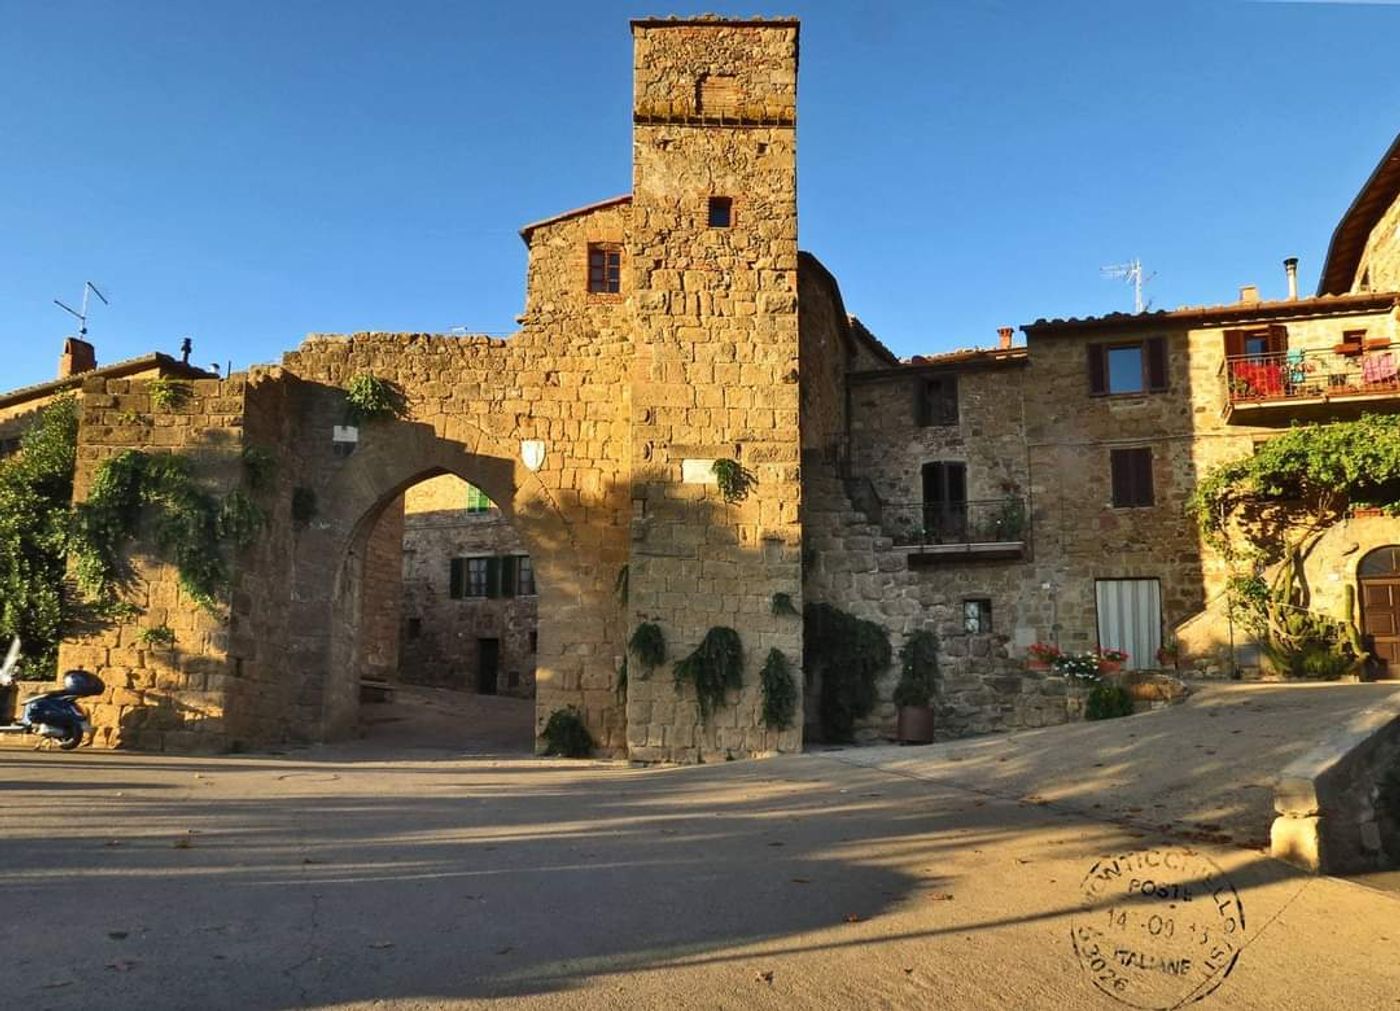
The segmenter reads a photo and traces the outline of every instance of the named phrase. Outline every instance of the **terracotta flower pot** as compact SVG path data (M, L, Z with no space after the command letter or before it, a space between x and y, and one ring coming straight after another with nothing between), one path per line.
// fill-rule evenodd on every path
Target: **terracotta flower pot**
M898 709L897 717L896 738L900 743L915 744L925 744L933 742L935 721L933 708L929 706L903 706Z
M1098 664L1099 673L1108 674L1116 673L1122 669L1123 665L1123 661L1112 661L1104 659L1099 659Z

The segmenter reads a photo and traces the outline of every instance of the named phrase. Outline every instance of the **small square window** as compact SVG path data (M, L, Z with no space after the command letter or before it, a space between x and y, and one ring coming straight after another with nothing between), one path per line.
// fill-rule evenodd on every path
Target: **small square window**
M407 639L417 639L421 637L422 627L422 619L418 617L412 617L407 620Z
M614 244L590 243L588 247L588 291L592 293L620 293L620 273L621 247Z
M708 202L708 223L710 228L729 228L732 221L732 198L716 196L711 196Z
M991 600L986 598L974 598L963 601L963 619L964 631L970 634L985 634L991 632Z
M916 424L922 427L957 425L958 419L957 376L942 376L917 380L915 414Z
M1116 347L1107 349L1108 383L1108 393L1113 394L1135 393L1144 391L1143 360L1142 347L1136 346Z

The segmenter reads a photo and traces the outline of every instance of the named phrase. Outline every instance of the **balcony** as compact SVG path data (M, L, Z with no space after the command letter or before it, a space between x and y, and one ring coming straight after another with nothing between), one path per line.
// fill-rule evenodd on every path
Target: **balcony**
M972 560L1003 560L1024 558L1029 531L1029 513L1024 498L1009 496L996 499L940 503L882 503L882 528L892 537L895 548L908 551L911 565L962 562Z
M1374 409L1377 404L1391 402L1400 408L1400 345L1384 342L1368 341L1363 344L1342 344L1329 349L1295 350L1265 354L1232 356L1223 363L1221 373L1225 389L1225 420L1246 423L1264 423L1312 414L1320 416L1338 413L1337 408Z

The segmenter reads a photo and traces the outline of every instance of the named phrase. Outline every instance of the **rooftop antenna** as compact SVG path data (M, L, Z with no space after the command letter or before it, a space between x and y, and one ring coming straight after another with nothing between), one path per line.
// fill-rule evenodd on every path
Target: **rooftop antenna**
M75 310L58 299L53 299L54 303L77 319L80 324L78 334L79 338L85 338L87 334L86 324L88 312L88 303L89 293L95 294L104 305L110 305L109 301L95 286L91 281L85 281L82 297L81 312Z
M1134 290L1134 313L1141 314L1152 305L1150 300L1143 302L1143 287L1155 277L1157 273L1145 274L1140 259L1135 258L1127 263L1102 267L1101 272L1102 276L1109 278L1123 280L1132 285Z

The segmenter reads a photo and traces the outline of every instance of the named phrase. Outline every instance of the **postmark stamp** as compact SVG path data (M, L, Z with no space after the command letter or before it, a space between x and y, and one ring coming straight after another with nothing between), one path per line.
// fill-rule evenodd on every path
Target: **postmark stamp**
M1082 908L1071 920L1071 939L1081 967L1100 991L1129 1007L1164 1011L1199 1001L1214 992L1232 972L1244 942L1245 916L1238 894L1226 874L1207 856L1187 847L1161 847L1103 857L1090 870L1082 882Z

